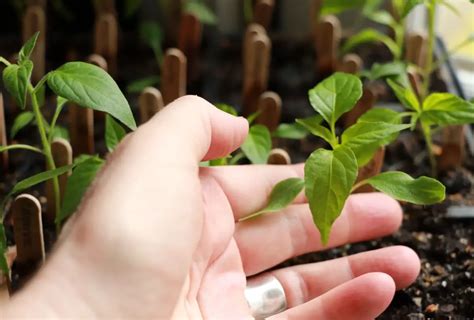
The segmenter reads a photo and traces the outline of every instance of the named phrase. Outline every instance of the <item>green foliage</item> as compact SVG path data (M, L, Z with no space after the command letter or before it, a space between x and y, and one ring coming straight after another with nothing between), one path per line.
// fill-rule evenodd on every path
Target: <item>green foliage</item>
M140 40L151 48L159 65L161 66L163 58L163 54L162 45L164 38L164 34L160 25L155 21L143 21L139 26L139 34Z
M241 220L246 220L265 213L275 212L279 211L283 209L293 202L293 201L303 189L305 184L304 180L300 178L291 178L281 181L275 185L270 195L269 201L266 207L254 214L246 217Z
M105 134L105 143L108 151L111 152L113 151L126 134L126 132L124 128L116 121L109 115L106 115Z
M309 100L315 111L317 111L330 126L332 129L335 125L335 122L339 119L341 115L351 110L362 95L362 82L355 76L338 72L324 80L314 88L309 91Z
M94 179L99 170L101 169L105 161L95 156L84 156L76 162L77 165L68 179L64 196L63 202L60 213L56 217L55 224L60 225L71 215L75 212L81 201L86 191Z
M7 250L7 240L6 238L4 226L2 222L0 220L0 270L4 275L8 275L9 273L9 269L5 254Z
M127 88L126 86L126 91L129 93L140 93L146 88L152 86L156 86L160 83L161 77L157 75L153 76L150 76L142 78L135 80L128 84Z
M14 120L10 133L10 137L13 139L20 130L21 130L29 124L34 120L34 113L30 111L27 111L20 113Z
M272 147L271 135L267 127L260 125L255 125L250 128L247 138L242 145L241 149L247 158L254 164L264 164L266 163Z
M366 182L378 190L389 195L395 199L421 205L427 205L437 203L443 201L445 198L445 186L435 179L423 176L416 179L414 179L405 173L401 172L385 172L366 180Z
M54 93L81 106L108 113L120 121L132 130L136 129L136 124L131 111L130 106L117 85L107 72L100 68L94 65L82 62L70 62L63 65L59 68L50 72L47 76L47 83Z
M277 128L272 134L273 137L277 138L292 139L299 140L305 138L308 134L309 133L307 129L303 126L297 123L290 124L286 123L281 123Z
M3 70L3 81L5 86L7 90L13 97L20 108L24 109L26 105L26 99L28 86L33 68L33 64L30 60L26 60L19 65L15 64L11 64Z
M415 94L411 88L412 87L405 87L401 85L390 79L388 79L387 82L392 89L398 99L402 104L402 105L411 110L419 112L420 110L420 104L418 99Z
M222 103L218 103L214 105L218 108L218 109L234 116L237 116L238 114L237 110L233 107L227 104Z
M329 129L321 125L317 122L310 119L296 119L296 122L302 126L312 134L319 137L323 139L327 142L332 146L337 146L338 142L337 138L335 137Z
M458 125L474 123L474 103L466 101L450 93L433 93L426 98L423 103L422 111L420 115L420 120L425 123L441 126L452 125Z
M36 44L37 40L39 36L39 32L36 32L23 46L20 50L18 56L18 60L19 64L21 64L29 60L32 53Z
M188 0L185 4L184 11L195 15L201 23L210 25L214 25L217 23L217 19L215 15L202 1L198 0Z
M308 199L313 219L321 234L321 240L325 245L328 241L331 227L336 219L340 214L344 206L346 200L350 194L352 186L356 180L358 171L357 161L354 154L350 148L344 146L340 146L332 151L323 149L319 149L312 153L305 163L305 192Z
M400 54L401 49L396 42L386 35L380 32L373 29L365 29L349 38L343 46L341 50L343 54L351 51L356 47L366 43L380 42L384 44L390 50L394 57L399 57L401 53Z

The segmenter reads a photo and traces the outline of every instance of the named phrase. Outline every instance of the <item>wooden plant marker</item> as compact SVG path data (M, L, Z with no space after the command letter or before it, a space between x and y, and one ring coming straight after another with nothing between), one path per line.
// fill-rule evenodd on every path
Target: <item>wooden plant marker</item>
M252 23L248 25L248 26L245 33L242 46L243 50L242 49L243 70L244 74L246 74L249 67L248 61L250 60L251 54L252 56L251 49L252 39L257 35L266 35L266 31L264 27L256 23Z
M11 208L13 217L13 223L15 240L17 251L16 264L20 275L25 281L25 276L31 275L37 268L43 264L45 257L45 251L44 244L40 202L34 197L28 194L20 194L14 201Z
M46 41L45 43L46 35L46 15L44 10L40 5L27 6L27 8L23 20L23 42L25 42L33 36L38 31L40 32L35 48L31 55L31 60L33 61L34 65L31 78L33 83L37 83L45 74L45 57Z
M71 142L73 150L75 155L88 154L94 154L95 147L94 140L94 110L89 108L84 108L75 104L70 103L68 107L69 111L68 113L69 121L69 125Z
M406 42L406 49L405 58L408 62L416 65L423 68L425 61L425 57L426 45L427 41L426 36L420 33L415 33L408 36Z
M201 45L202 35L202 25L198 18L194 14L188 13L184 13L181 18L178 39L178 47L184 54L187 58L188 72L188 78L193 79L197 78L198 72L198 60L199 50Z
M116 16L110 13L105 13L98 16L96 20L95 26L94 45L94 53L100 55L106 59L108 66L108 70L111 75L115 75L117 70L118 37L118 26Z
M257 0L254 6L253 22L260 24L262 26L267 30L269 29L274 9L275 1L273 0Z
M271 151L267 161L268 164L277 165L287 165L291 164L291 159L289 155L286 151L282 149L277 148L272 150Z
M373 158L369 163L359 169L358 175L356 183L364 180L374 176L380 173L383 165L385 154L385 149L386 148L382 147L378 149ZM373 192L374 188L369 185L365 185L355 190L355 193L360 193Z
M264 125L272 132L277 128L280 121L281 115L281 108L282 102L280 97L277 93L273 92L267 91L260 96L258 103L258 110L260 113L256 119L256 123Z
M357 103L352 110L347 113L343 115L342 121L345 129L356 123L357 119L366 112L372 108L375 104L377 100L377 96L372 89L368 87L364 87L363 94L361 98Z
M362 70L363 62L359 55L355 54L346 54L341 61L338 66L338 71L353 74L357 74Z
M95 0L94 3L95 5L96 15L105 14L103 13L112 14L116 17L115 0Z
M108 70L108 66L107 61L104 57L98 54L92 54L87 57L87 62L95 65L106 71Z
M141 93L139 97L139 107L140 117L141 123L145 123L150 119L158 112L164 108L164 104L162 96L160 91L153 87L146 87Z
M420 93L422 89L422 82L421 77L416 71L411 68L408 68L407 73L408 78L411 86L413 90L417 97L420 97Z
M465 153L464 154L465 146L465 126L460 125L456 126L450 126L443 128L442 141L442 151L438 162L439 170L446 170L459 167L462 165Z
M341 40L341 25L339 19L334 16L330 15L321 19L317 28L316 44L317 56L317 63L316 61L318 75L320 78L324 78L329 75L335 70L336 70L337 64L338 51Z
M46 9L47 1L48 0L27 0L27 6L33 6L35 5L40 6L45 9Z
M163 61L162 72L161 91L163 98L164 104L166 105L170 103L176 99L186 94L186 70L187 60L184 54L179 49L175 48L171 48L166 51L165 56Z
M5 146L7 145L7 141L6 124L4 111L3 96L1 92L0 93L0 144L1 146ZM5 152L0 153L0 162L2 169L5 173L8 169L8 161L9 157L8 155L8 151L3 151Z
M60 167L72 164L73 158L72 148L69 142L64 139L58 138L53 141L51 145L51 149L53 157L56 167ZM55 217L59 214L56 210L55 205L55 197L53 184L52 180L46 181L46 189L47 205L48 203L46 214L47 212L46 218L49 223L54 223ZM59 176L60 195L60 199L62 199L66 188L67 179L71 172Z
M247 59L244 63L243 86L243 115L247 116L257 111L259 96L267 89L270 63L271 49L271 43L269 37L265 34L258 33L250 37L250 40L245 49L246 56L243 58Z

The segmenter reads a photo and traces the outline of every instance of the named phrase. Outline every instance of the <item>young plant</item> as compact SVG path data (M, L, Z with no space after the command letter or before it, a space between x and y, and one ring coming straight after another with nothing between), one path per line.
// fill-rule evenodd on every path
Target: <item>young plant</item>
M72 182L80 180L79 183L86 184L87 181L77 178L80 172L76 169L67 184L68 189L62 203L61 203L58 177L76 167L89 168L91 163L97 165L98 157L88 156L79 157L72 165L57 168L51 151L51 143L55 134L56 122L66 102L70 101L80 106L104 112L116 119L133 131L136 126L129 104L112 78L102 69L93 65L81 62L69 62L45 75L34 87L30 80L34 65L30 58L35 46L39 32L26 42L19 52L17 63L12 63L0 56L0 62L6 66L3 72L3 84L21 109L31 109L25 112L20 122L17 117L15 133L29 123L34 121L41 141L41 147L24 144L4 145L0 146L0 151L21 149L43 154L48 170L32 176L17 183L2 201L0 205L0 251L0 270L8 272L4 254L6 246L3 221L5 217L4 210L10 199L15 195L35 185L52 179L54 191L54 207L58 215L55 220L58 231L66 214L74 211L79 201L70 200L76 196L81 195L77 191L69 187ZM57 106L53 117L49 123L42 112L38 97L39 93L47 85L57 96ZM113 123L108 125L119 131ZM115 138L118 139L122 132L116 134Z
M311 122L306 119L296 120L314 135L323 139L330 145L331 149L316 149L305 162L304 179L292 178L280 182L273 189L267 206L252 216L253 217L263 213L279 211L291 203L304 188L315 224L320 232L322 244L328 244L331 227L340 214L349 195L361 186L368 184L376 189L389 195L396 199L417 204L431 204L442 201L445 196L445 187L435 179L423 176L415 179L402 172L385 172L357 183L358 169L368 163L378 148L393 141L399 132L410 127L410 124L401 124L401 116L390 109L375 109L365 114L352 126L339 135L336 131L336 121L345 113L351 110L362 95L362 83L356 76L337 72L309 91L309 102L327 126L323 126L315 117Z

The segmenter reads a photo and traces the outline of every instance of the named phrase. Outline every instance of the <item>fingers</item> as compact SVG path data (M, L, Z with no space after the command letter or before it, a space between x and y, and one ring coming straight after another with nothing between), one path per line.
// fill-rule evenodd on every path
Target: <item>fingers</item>
M389 275L394 280L397 290L406 287L414 281L418 275L420 268L420 262L418 257L414 251L407 247L401 246L395 246L362 253L333 260L316 263L302 265L270 271L280 281L285 291L289 308L297 306L320 296L334 288L342 284L367 273L376 272L381 272Z
M388 306L395 292L395 285L393 280L389 275L382 273L369 273L354 279L335 288L315 299L303 304L290 309L280 314L269 318L273 320L279 319L298 320L312 319L325 320L361 320L374 319L384 311Z
M268 214L249 220L237 223L235 237L239 247L246 275L256 274L288 259L305 253L325 249L320 240L320 234L314 224L308 205L292 205L281 212ZM394 232L399 228L402 218L402 212L399 203L387 196L379 193L371 193L369 194L358 194L350 196L341 215L336 221L332 230L327 248L353 242L361 241L383 236Z
M235 220L239 219L256 212L265 207L268 201L269 196L274 186L279 182L286 179L296 177L304 178L304 164L287 166L269 165L258 166L254 165L244 166L213 167L209 168L201 168L201 174L214 178L219 184L225 193L233 211ZM302 193L295 199L295 203L303 203L305 200L304 194Z

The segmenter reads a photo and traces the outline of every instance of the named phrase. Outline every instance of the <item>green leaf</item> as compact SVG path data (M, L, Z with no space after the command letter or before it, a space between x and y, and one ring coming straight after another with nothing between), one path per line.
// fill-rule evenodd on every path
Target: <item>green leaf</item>
M393 27L397 23L393 17L390 13L384 10L377 10L379 11L375 11L368 14L367 15L368 18L373 21L386 26Z
M39 31L38 31L26 42L25 43L19 52L19 64L21 64L26 61L30 59L31 54L33 51L35 47L37 40L39 36Z
M322 4L321 10L320 14L324 16L325 15L338 14L347 10L363 7L366 1L367 0L350 0L352 1L344 0L324 0Z
M33 63L29 60L25 60L21 65L13 64L6 67L3 71L3 81L5 86L7 90L13 97L20 108L24 109L26 104L26 98L28 86L33 68Z
M214 25L217 23L217 19L215 15L204 3L195 0L191 0L186 2L185 6L184 11L195 15L201 23L210 25Z
M220 110L232 115L237 116L238 114L237 110L233 107L227 104L222 103L218 103L214 105Z
M21 113L15 118L10 133L10 137L13 139L20 130L21 130L33 121L34 117L34 113L30 111L26 111Z
M224 166L228 165L228 157L224 157L222 158L221 158L209 160L208 166Z
M101 68L94 65L82 62L70 62L63 65L59 68L49 73L47 81L50 88L58 95L81 106L108 113L120 121L132 130L136 129L136 124L128 102L110 75Z
M353 75L337 72L324 80L315 87L309 91L309 99L312 106L323 118L332 128L341 115L351 110L362 95L362 83L359 78Z
M82 158L77 166L73 171L67 182L60 214L56 218L56 224L60 224L71 215L75 212L88 188L96 176L98 171L101 169L105 162L101 159L95 156L88 156Z
M405 63L398 61L393 61L395 62L383 63L384 64L374 63L372 66L370 72L365 72L365 75L372 81L380 79L390 78L406 72L407 67Z
M400 18L405 18L417 5L422 4L424 0L403 0L404 6L401 7L401 10L399 14L402 17Z
M77 164L72 164L70 165L64 166L56 169L42 172L38 174L34 175L19 182L14 186L7 197L8 197L23 191L31 187L51 179L61 175L69 171L74 168Z
M377 149L386 143L387 139L394 133L400 132L405 129L410 128L411 124L401 124L401 125L382 122L359 122L346 129L342 135L342 145L351 149L356 156L359 167L360 167L368 163Z
M313 217L313 219L320 232L322 243L327 244L329 237L331 227L336 219L341 213L346 200L349 196L358 173L357 161L354 154L351 149L343 146L339 146L333 151L323 149L319 149L312 153L306 162L305 167L305 191Z
M407 174L402 172L386 172L370 178L366 182L378 190L398 200L405 201L416 204L425 205L433 204L443 201L445 198L445 186L435 179L423 176L416 179L414 179Z
M293 202L293 201L303 189L305 184L304 180L300 178L291 178L284 180L275 185L270 195L268 203L266 207L259 211L251 215L246 217L241 220L246 220L255 217L264 213L275 212L279 211L285 208Z
M344 44L341 50L343 54L347 53L354 49L354 48L363 44L368 43L380 42L387 46L388 48L395 57L398 57L400 54L400 50L401 50L395 41L386 35L376 30L372 29L365 29L349 38Z
M4 275L8 275L9 273L9 269L8 264L6 259L7 245L7 241L4 227L3 223L0 222L0 271L2 271Z
M330 130L316 122L309 119L296 119L296 122L301 125L309 131L310 133L323 139L327 142L332 146L337 146L338 142L337 138L333 136Z
M247 158L254 164L266 164L271 148L272 142L270 133L267 127L260 125L255 125L250 128L249 133L241 148Z
M136 13L142 4L142 0L125 0L124 5L124 9L125 17L129 18Z
M411 110L420 111L420 104L415 94L411 88L407 88L402 86L394 81L388 78L387 82L394 92L399 101L406 107Z
M277 128L272 134L273 137L287 139L292 139L299 140L304 138L309 134L308 130L301 125L297 123L293 123L289 124L287 123L281 123Z
M52 141L59 138L66 139L64 140L70 141L70 138L68 129L64 127L57 125L56 125L53 130L51 139Z
M146 77L139 79L135 80L129 83L127 87L126 86L126 91L129 93L141 93L145 88L158 85L160 82L160 76L148 76L150 77Z
M124 128L109 115L106 115L105 134L105 143L108 151L111 152L113 151L126 134L126 132Z
M474 103L469 102L449 93L433 93L426 98L423 104L421 116L421 120L426 123L443 126L446 125L458 125L474 123Z
M162 48L162 44L164 39L164 35L161 26L155 21L142 21L139 26L139 34L140 40L151 48L154 52L158 60L161 65Z
M356 122L376 122L374 123L382 122L392 124L401 124L402 118L399 113L393 110L384 108L372 108L361 116ZM382 145L387 145L394 141L398 136L398 132L396 132L384 139Z

